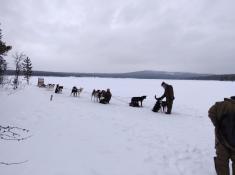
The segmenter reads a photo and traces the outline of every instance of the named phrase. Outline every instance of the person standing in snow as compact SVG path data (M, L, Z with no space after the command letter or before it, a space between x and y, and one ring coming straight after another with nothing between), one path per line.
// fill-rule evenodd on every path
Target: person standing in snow
M230 98L231 99L226 98L221 102L217 102L209 109L208 114L212 122L215 127L215 141L216 157L214 157L215 168L217 175L228 175L230 174L229 165L229 161L231 158L232 162L232 169L233 175L235 175L235 96L234 96Z
M109 103L111 99L112 95L109 88L108 90L107 88L106 95L106 99L107 103Z
M158 100L163 100L161 99L166 98L167 107L167 111L166 114L171 114L173 103L174 99L175 99L174 95L174 91L172 85L170 85L164 82L163 81L161 85L165 90L165 91L163 95L161 97L157 98L156 97L156 96L154 97Z

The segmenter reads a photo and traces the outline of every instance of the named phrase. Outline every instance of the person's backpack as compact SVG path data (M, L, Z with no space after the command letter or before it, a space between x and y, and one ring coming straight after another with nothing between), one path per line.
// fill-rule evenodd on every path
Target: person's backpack
M218 138L224 145L235 151L235 113L225 113L221 118L216 129Z

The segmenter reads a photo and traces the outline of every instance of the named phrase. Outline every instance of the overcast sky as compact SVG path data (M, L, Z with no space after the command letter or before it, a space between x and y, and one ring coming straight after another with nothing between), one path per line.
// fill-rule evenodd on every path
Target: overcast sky
M141 70L152 70L177 71L207 73L235 73L235 0L0 0L0 22L4 41L13 47L7 58L10 67L13 67L11 55L15 52L23 52L31 58L35 70L61 71L74 72L127 72Z

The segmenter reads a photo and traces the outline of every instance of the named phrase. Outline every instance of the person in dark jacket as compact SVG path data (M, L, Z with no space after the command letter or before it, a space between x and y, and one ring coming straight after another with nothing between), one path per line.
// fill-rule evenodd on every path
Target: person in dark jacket
M108 90L107 88L106 95L106 102L109 103L111 99L112 95L109 88Z
M165 98L166 98L167 107L167 111L166 114L171 114L173 104L174 98L175 100L174 93L172 85L170 85L164 82L162 82L161 86L165 89L164 94L160 97L155 99L160 100L161 100Z
M212 122L215 127L215 141L216 157L214 157L215 168L216 170L217 175L228 175L230 174L229 165L229 161L231 158L232 162L232 169L233 175L235 175L235 147L234 143L235 139L235 132L234 134L235 128L235 96L234 96L229 99L225 97L224 101L218 102L217 102L209 109L208 114L208 115ZM227 131L227 133L223 135L224 131ZM228 120L225 119L227 118Z

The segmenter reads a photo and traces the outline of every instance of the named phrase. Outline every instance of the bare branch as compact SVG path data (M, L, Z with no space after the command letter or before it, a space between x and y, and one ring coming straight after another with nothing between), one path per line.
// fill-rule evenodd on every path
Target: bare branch
M4 127L0 125L0 139L5 140L11 140L20 141L25 140L31 137L32 137L32 135L26 136L21 136L24 135L29 135L26 133L29 133L29 130L18 127L14 127L10 126Z
M22 141L32 137L34 135L26 136L28 137L16 138L5 138L3 134L3 136L0 135L2 137L0 137L2 140L15 141L13 140L18 141Z
M1 165L13 165L22 164L28 162L28 160L24 160L26 161L18 162L8 163L4 162L0 162Z

